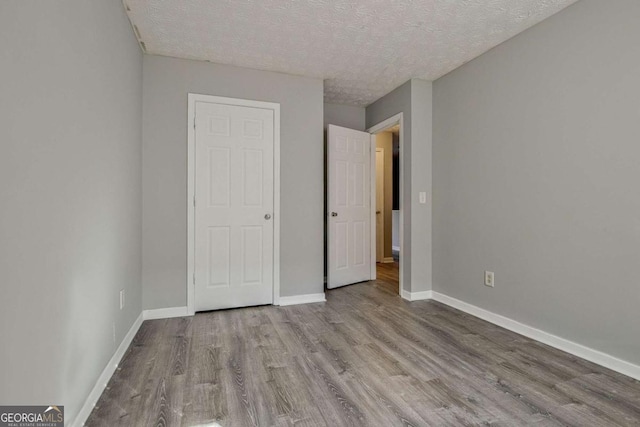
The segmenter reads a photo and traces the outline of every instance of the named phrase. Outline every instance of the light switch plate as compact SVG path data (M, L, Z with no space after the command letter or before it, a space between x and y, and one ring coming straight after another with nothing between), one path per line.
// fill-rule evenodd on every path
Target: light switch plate
M419 192L419 203L422 204L426 204L426 192Z

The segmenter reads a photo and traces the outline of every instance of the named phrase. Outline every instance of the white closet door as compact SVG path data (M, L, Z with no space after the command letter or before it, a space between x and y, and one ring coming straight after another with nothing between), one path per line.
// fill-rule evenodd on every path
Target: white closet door
M195 110L195 148L195 311L201 311L273 303L273 242L274 230L272 218L274 203L274 110L201 102L197 102Z

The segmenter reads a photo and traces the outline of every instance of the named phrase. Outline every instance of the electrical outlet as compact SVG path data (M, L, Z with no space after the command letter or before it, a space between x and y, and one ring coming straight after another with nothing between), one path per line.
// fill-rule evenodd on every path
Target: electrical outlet
M124 308L125 304L125 290L123 289L121 290L120 291L120 310L122 310Z
M494 287L495 282L494 279L494 272L486 271L485 270L484 281L485 286L492 287Z

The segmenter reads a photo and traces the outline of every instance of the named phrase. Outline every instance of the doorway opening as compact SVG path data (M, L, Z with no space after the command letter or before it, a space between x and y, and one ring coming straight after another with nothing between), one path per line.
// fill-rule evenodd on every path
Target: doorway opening
M403 287L404 265L409 262L410 253L405 251L403 233L403 212L408 212L403 207L403 114L399 113L363 132L329 124L327 130L327 160L326 233L327 290L357 283L375 281L376 285L382 285L395 294L400 294ZM376 170L385 171L392 174L387 177L376 175ZM397 200L395 210L393 204L394 193ZM381 142L377 152L377 140ZM396 177L394 190L394 168ZM390 195L386 200L384 193ZM396 225L394 233L394 215Z
M399 179L400 129L400 125L395 125L376 134L376 161L375 165L376 177L376 196L375 200L376 228L376 277L378 285L397 294L400 283L400 266L399 219L400 210L399 195Z
M400 185L401 181L400 166L400 125L399 120L386 127L370 130L375 140L375 193L375 201L372 205L375 217L376 233L376 239L372 243L375 247L376 285L394 293L399 293L400 287L400 264L401 258L400 231Z

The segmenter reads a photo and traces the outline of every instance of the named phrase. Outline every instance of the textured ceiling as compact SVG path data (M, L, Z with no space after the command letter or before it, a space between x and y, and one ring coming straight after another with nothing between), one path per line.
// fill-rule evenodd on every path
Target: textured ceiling
M325 79L325 101L333 103L366 106L411 78L434 80L571 4L577 0L241 0L125 0L125 6L143 47L147 53L183 58L206 60L213 62Z

